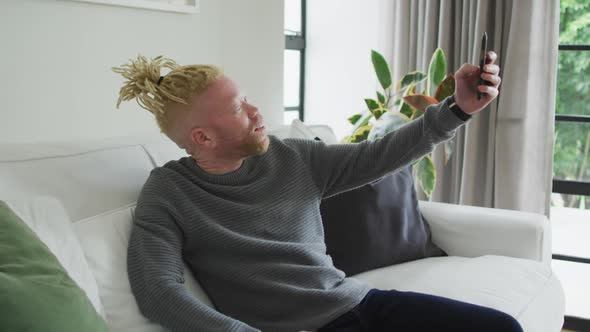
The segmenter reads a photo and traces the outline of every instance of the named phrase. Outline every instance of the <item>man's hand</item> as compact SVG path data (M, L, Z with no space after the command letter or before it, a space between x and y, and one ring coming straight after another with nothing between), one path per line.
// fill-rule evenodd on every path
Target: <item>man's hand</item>
M489 104L492 100L496 98L499 92L498 88L502 80L499 75L500 67L494 64L497 58L497 54L491 50L487 54L483 72L481 74L478 66L468 64L464 64L455 74L456 83L455 90L455 103L466 113L473 114L481 110ZM488 81L490 85L478 85L480 74L483 81ZM477 99L478 91L482 92L482 98L479 100Z

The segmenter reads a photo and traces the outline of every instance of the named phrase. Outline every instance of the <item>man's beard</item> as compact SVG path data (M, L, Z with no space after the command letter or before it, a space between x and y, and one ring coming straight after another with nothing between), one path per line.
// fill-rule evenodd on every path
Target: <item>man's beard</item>
M269 144L269 139L267 135L261 136L257 134L249 135L243 145L243 151L246 157L251 156L255 156L262 155L267 152Z

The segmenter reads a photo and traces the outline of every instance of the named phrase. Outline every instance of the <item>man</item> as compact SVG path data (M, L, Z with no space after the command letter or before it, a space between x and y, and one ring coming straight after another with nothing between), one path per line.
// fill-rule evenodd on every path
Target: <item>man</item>
M151 173L139 196L128 253L128 273L132 289L142 314L173 331L452 331L523 331L515 319L506 314L492 309L425 294L374 289L336 269L326 251L319 207L321 199L368 183L409 164L433 150L436 145L451 138L471 115L481 110L497 96L500 79L495 53L490 51L483 74L478 67L466 64L457 71L455 94L439 104L429 107L423 116L378 140L356 144L327 145L320 141L289 139L282 140L267 135L263 117L257 108L243 96L235 82L213 66L179 66L171 60L159 57L150 62L144 57L114 70L128 79L121 92L119 101L135 99L155 116L162 131L190 155L156 168ZM183 261L187 264L215 306L210 308L188 293L184 286ZM172 69L165 77L158 74L163 66ZM490 84L477 86L480 76ZM484 93L480 101L477 91Z

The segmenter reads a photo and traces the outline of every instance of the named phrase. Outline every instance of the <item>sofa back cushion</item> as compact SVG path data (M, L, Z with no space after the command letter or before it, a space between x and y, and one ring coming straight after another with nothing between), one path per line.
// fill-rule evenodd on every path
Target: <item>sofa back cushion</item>
M37 195L45 195L55 197L62 203L73 222L124 206L136 201L142 187L153 168L187 155L187 153L162 134L140 136L118 137L96 140L32 143L0 143L0 199L21 199ZM294 132L291 126L280 125L270 129L268 133L281 138L290 137ZM329 127L319 125L309 127L326 141L334 141L335 137Z
M414 186L412 167L409 166L389 174L378 180L355 189L324 199L320 206L320 210L324 227L327 252L332 258L335 266L345 272L349 276L374 269L424 258L446 255L446 253L433 243L430 228L420 210Z
M21 199L37 195L45 195L55 197L63 204L71 220L75 221L113 209L136 201L140 190L154 165L142 146L137 144L128 144L123 141L113 144L96 141L78 145L74 142L60 143L46 143L34 146L23 144L0 145L0 199Z

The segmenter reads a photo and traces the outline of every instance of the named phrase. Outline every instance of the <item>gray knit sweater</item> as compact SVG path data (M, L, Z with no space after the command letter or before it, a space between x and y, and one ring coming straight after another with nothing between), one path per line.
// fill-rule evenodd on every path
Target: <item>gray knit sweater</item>
M228 174L214 175L206 173L189 156L153 169L143 188L137 205L128 254L128 272L132 290L142 313L148 318L174 331L296 331L317 329L356 306L371 288L336 269L326 251L319 207L321 199L368 183L406 165L433 150L436 144L451 138L458 127L465 123L449 110L446 101L428 109L424 116L378 140L356 144L327 145L319 141L290 139L281 140L271 135L268 152L261 156L247 158L241 168ZM213 310L185 291L183 274L183 260L187 264L215 306Z

